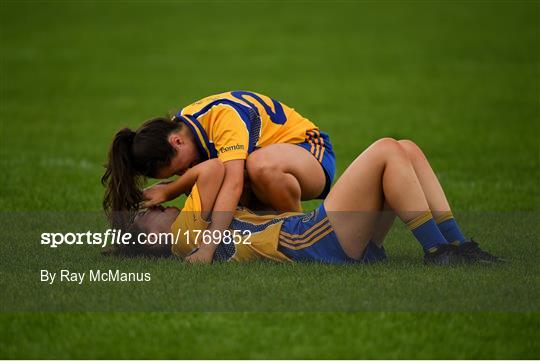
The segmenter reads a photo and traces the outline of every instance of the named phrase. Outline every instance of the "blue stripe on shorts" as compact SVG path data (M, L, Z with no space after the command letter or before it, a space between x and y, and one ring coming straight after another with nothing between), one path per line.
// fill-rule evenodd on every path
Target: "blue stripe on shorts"
M320 199L324 199L329 192L335 175L336 165L336 159L330 139L327 133L316 130L308 130L306 136L306 140L302 143L296 144L305 149L313 155L320 163L325 173L326 183L323 192L316 198Z
M380 261L386 259L386 254L384 248L369 243L364 252L360 261L356 261L345 254L329 221L323 203L315 210L302 215L292 216L285 219L280 232L278 250L294 261L303 262L316 262L336 264L358 263L356 262L370 263Z

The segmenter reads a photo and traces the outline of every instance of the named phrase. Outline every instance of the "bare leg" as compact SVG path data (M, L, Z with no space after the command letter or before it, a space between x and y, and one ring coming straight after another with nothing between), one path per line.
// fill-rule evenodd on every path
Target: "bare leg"
M351 258L359 259L368 241L373 237L376 225L385 199L388 204L404 222L408 222L420 213L429 211L429 207L417 177L406 153L396 140L389 138L384 138L374 143L359 156L345 171L333 188L324 203L329 219L346 254Z
M398 142L407 154L417 176L425 196L434 217L434 219L450 211L450 207L442 187L429 162L419 146L410 140L399 140ZM373 236L371 241L379 246L382 244L395 219L395 214L388 204L389 203L385 203L382 214L379 219Z
M409 140L400 140L399 143L406 152L420 182L433 216L436 220L441 221L447 219L452 218L451 208L441 185L437 177L422 150L413 142ZM503 260L481 249L478 244L467 240L455 222L452 224L447 224L444 228L444 230L439 227L448 241L453 243L457 242L461 244L461 258L467 262L497 263L503 262Z
M450 206L443 189L438 179L421 149L413 142L409 140L400 140L399 143L406 152L414 169L433 215L436 218L446 212L450 211Z
M376 224L371 240L374 244L380 247L383 243L396 218L396 214L390 207L387 202L385 202L383 208L382 212Z
M313 199L322 193L326 180L324 172L320 164L315 157L303 148L290 144L274 144L255 151L248 157L246 165L252 190L258 199L271 206L275 210L283 212L301 210L301 200Z

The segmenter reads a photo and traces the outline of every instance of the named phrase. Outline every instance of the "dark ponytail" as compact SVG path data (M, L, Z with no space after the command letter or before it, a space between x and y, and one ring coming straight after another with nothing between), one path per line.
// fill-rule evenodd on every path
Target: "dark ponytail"
M181 129L182 123L172 121L166 118L155 118L144 123L140 128L135 131L125 128L116 133L109 151L105 172L101 180L106 189L103 201L103 208L113 227L125 228L132 223L142 200L142 187L146 177L154 177L159 168L169 165L176 152L168 141L168 137L171 132Z

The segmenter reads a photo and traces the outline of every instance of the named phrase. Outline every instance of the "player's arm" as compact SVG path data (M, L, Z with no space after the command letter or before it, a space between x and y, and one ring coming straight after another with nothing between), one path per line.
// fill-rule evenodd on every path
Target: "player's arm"
M247 157L249 142L249 136L247 128L238 114L229 108L225 107L213 131L215 135L214 140L219 159L224 163L225 172L223 182L215 203L212 215L211 224L208 230L210 235L222 235L224 231L228 229L232 220L243 190L245 161ZM200 245L199 250L185 260L193 262L211 263L214 253L222 237L215 237L211 243Z
M191 190L196 182L200 190L204 188L204 192L200 191L203 213L203 217L208 217L211 212L223 179L224 167L220 160L216 159L212 159L201 163L187 170L184 174L173 181L168 183L160 183L148 188L143 191L143 202L142 206L145 208L154 206L176 198L182 194L187 193Z
M222 162L218 159L213 159L204 162L196 166L197 167L201 166L198 172L196 182L201 202L201 216L205 219L210 219L221 189L225 174L225 168Z
M221 234L228 229L231 223L243 189L244 166L245 160L233 160L225 163L224 168L224 177L222 185L214 205L211 218L211 224L208 229L209 233L213 237L217 234ZM207 244L204 243L200 245L198 251L186 258L186 260L193 263L197 262L206 263L211 263L214 254L217 247L221 241L221 237L212 238L212 242ZM200 191L202 197L202 191Z

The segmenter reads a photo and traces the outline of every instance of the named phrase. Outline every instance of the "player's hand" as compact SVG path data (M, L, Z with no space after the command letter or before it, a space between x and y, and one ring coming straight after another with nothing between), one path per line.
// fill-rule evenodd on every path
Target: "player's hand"
M143 190L143 201L141 205L142 208L149 208L160 204L165 202L169 200L169 193L167 189L167 183L159 183Z
M214 248L202 246L193 251L190 255L185 258L185 261L189 263L203 263L210 264L212 261L214 253Z

